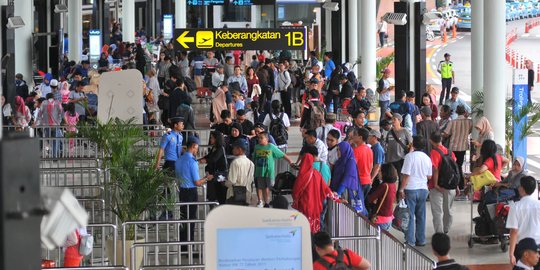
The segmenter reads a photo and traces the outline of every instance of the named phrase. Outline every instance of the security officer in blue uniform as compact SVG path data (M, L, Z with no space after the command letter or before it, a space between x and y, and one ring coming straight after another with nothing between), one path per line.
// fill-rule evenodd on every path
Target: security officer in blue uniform
M169 170L174 173L176 160L182 155L182 147L183 137L181 132L184 128L184 119L181 117L174 117L170 119L172 130L163 135L160 143L160 147L155 168L158 169L162 158L165 157L165 162L162 168Z

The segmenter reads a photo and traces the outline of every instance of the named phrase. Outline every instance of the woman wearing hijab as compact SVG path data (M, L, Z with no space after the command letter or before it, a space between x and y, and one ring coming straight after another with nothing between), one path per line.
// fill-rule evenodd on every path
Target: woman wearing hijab
M300 165L299 173L294 185L292 194L293 202L292 207L296 209L306 216L310 223L310 228L312 233L315 233L319 231L321 227L321 215L323 208L323 203L326 198L333 195L332 190L327 186L319 172L312 167L315 160L314 156L311 154L305 154Z
M350 202L353 207L364 214L368 214L364 207L362 200L364 197L361 189L359 189L359 183L356 159L355 159L353 150L348 142L342 142L338 144L338 157L339 157L334 166L332 178L330 185L331 190L335 192L338 196L342 196L343 192L347 190ZM357 205L360 201L363 205Z
M486 117L482 116L482 117L478 119L474 127L478 133L477 138L476 140L472 140L472 144L476 147L476 152L473 157L473 161L477 159L480 153L480 149L483 144L484 141L489 140L494 140L494 134L491 126L489 121Z
M50 86L50 82L53 78L53 75L50 73L44 74L43 81L39 86L37 91L39 92L41 97L46 97L47 94L52 92L52 90Z
M513 161L512 169L504 180L500 182L496 183L492 186L492 190L486 193L485 198L485 204L494 203L498 201L504 201L512 199L519 199L519 195L518 190L520 183L521 178L526 176L524 169L525 161L523 157L518 157Z
M25 105L24 101L21 96L16 96L15 99L15 110L13 114L13 118L12 119L17 131L21 131L26 128L27 128L30 122L31 118L31 114L29 108Z
M223 120L220 115L223 110L227 110L226 94L228 91L228 87L225 85L221 85L223 86L218 87L214 95L211 106L211 115L210 119L213 124L218 124L223 122Z
M205 172L211 175L214 175L215 179L221 176L227 177L228 165L226 158L224 145L224 141L222 133L218 131L211 131L209 139L209 144L211 147L207 155L198 161L201 164L207 164L205 168ZM221 182L217 181L209 181L207 184L207 197L208 201L217 201L221 204L225 204L226 200L227 187L224 186Z
M241 124L236 122L231 125L231 135L226 137L225 141L226 149L226 154L229 155L233 155L233 146L236 141L240 139L245 139L243 140L249 141L249 138L245 135L243 134L243 130ZM249 145L246 152L249 153Z

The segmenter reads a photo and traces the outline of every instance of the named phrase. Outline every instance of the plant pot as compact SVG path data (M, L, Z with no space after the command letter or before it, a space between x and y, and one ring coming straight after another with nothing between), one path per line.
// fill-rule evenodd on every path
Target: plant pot
M133 240L126 240L126 260L123 266L127 266L130 269L139 269L141 265L143 258L143 253L142 249L138 249L136 253L135 263L135 267L133 268L130 267L131 261L131 248L135 242L139 243L144 242L144 238L138 238L137 241ZM122 240L116 240L116 265L122 265ZM109 238L106 243L107 247L107 255L112 266L112 259L114 256L113 239Z

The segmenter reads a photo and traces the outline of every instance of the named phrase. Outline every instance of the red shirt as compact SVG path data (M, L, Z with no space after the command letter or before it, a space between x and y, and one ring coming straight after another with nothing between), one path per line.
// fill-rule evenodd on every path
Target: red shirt
M358 266L362 261L363 260L361 256L349 250L344 250L343 259L344 263L350 266ZM337 250L335 250L329 255L321 257L328 262L333 265L335 262L335 258L338 254ZM313 266L313 270L326 270L327 268L323 266L320 262L316 261L315 261ZM350 263L348 258L348 257L350 258Z
M497 164L497 168L495 168L495 165L492 158L489 158L484 161L483 165L487 166L489 171L494 175L496 179L501 180L502 162L502 157L498 154L496 154Z
M357 162L357 166L359 174L360 182L361 185L367 185L371 184L371 172L373 164L373 153L371 149L365 144L363 144L354 148L354 154Z
M393 205L395 201L396 195L395 197L397 186L396 188L396 183L383 183L377 187L368 197L367 203L374 203L377 199L377 203L374 210L380 207L379 211L377 215L381 217L393 217ZM383 202L384 194L388 188L386 196Z
M434 149L432 149L430 153L431 160L434 168L437 168L435 169L440 170L442 158L440 154ZM439 149L446 155L448 154L448 149L442 145L439 145ZM434 187L434 185L433 180L429 180L428 183L428 189L433 189ZM452 158L455 162L456 160L456 158L453 152L452 154Z

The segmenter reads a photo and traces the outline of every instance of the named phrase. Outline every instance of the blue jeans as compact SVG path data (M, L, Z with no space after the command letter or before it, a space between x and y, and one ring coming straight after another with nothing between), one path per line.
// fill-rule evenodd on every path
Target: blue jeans
M405 235L406 241L409 245L424 245L426 242L425 230L426 218L426 202L428 194L428 190L422 189L417 190L405 190L405 200L409 210L410 217L408 230Z
M380 112L380 120L385 119L385 114L389 106L390 102L389 100L387 101L383 101L379 100Z
M364 198L364 202L368 196L368 194L371 189L371 184L366 184L368 185L361 185L361 187L363 192Z
M378 225L381 230L385 230L388 231L390 229L392 222L387 222L389 223L384 223L378 224Z

